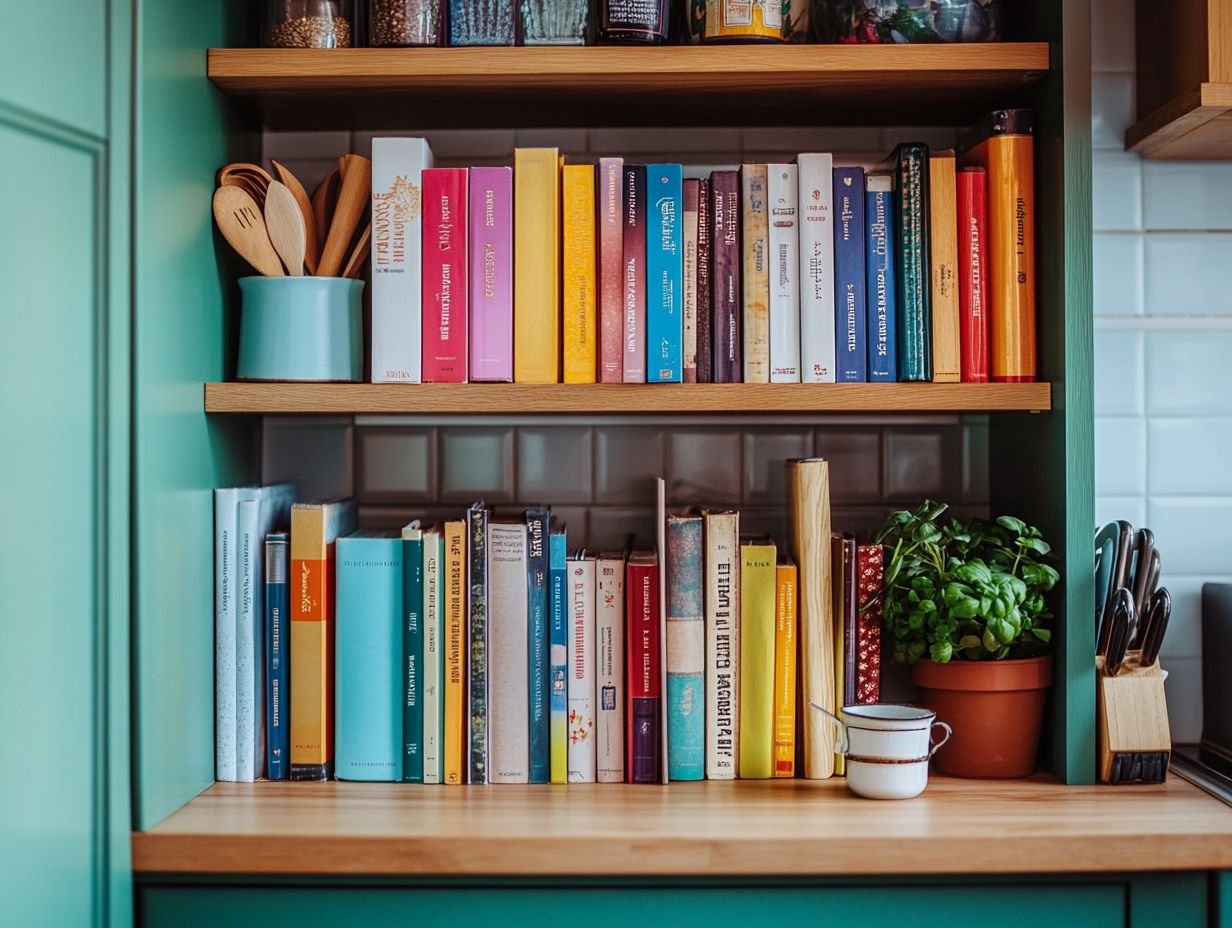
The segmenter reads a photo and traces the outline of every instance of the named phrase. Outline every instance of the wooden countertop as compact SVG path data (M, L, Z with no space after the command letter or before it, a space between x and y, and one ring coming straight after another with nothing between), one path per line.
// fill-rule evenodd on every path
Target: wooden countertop
M216 784L149 832L133 834L133 869L139 873L222 874L724 876L1118 872L1232 868L1232 809L1173 775L1163 786L1067 787L1041 776L1027 781L970 781L934 777L924 797L902 803L854 799L841 779L675 783L668 787L612 785L450 787L341 783Z

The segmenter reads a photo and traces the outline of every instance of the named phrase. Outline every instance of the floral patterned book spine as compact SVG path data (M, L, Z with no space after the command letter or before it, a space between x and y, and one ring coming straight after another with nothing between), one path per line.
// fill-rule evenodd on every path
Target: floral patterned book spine
M860 610L857 614L856 669L856 704L876 704L880 699L881 638L881 607L880 603L863 612L866 604L874 600L880 592L883 580L884 562L884 549L879 545L861 545L858 549L858 593Z

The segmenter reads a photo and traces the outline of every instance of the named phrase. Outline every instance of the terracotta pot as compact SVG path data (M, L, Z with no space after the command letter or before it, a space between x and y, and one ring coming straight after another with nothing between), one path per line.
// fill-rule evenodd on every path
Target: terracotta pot
M938 772L959 777L984 778L1011 778L1029 776L1035 769L1044 709L1053 677L1052 656L1031 659L991 661L953 661L942 664L923 659L913 666L912 679L920 689L920 703L937 713L937 719L951 725L954 734L945 748L933 758Z

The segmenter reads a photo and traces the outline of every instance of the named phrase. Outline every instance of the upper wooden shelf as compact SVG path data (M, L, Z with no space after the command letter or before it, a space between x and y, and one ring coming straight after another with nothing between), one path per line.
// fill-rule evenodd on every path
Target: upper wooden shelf
M1170 160L1232 160L1232 83L1215 83L1207 82L1177 97L1167 104L1145 116L1127 130L1125 138L1126 149L1149 159Z
M892 116L897 124L953 124L973 119L987 109L1020 103L1025 88L1049 69L1049 46L1045 43L933 45L850 45L488 48L307 50L301 49L209 49L208 76L224 92L252 103L270 128L352 128L371 129L585 125L808 125L875 123Z
M1164 785L1139 787L1063 786L1044 776L1027 781L969 781L935 777L922 798L905 802L877 802L852 798L842 779L678 782L667 787L612 785L450 787L343 783L216 784L150 831L132 835L133 870L139 873L226 874L621 876L807 876L1111 872L1232 869L1232 810L1176 777Z
M1017 384L888 383L872 384L690 384L686 385L598 384L338 384L234 382L205 384L205 411L211 413L368 415L373 414L431 414L466 415L605 414L858 413L1044 411L1051 409L1051 385L1047 383Z

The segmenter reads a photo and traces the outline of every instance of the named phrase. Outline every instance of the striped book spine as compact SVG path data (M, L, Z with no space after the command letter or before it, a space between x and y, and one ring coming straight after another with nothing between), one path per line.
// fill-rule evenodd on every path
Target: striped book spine
M698 515L668 516L666 529L668 604L666 654L667 669L668 765L671 780L703 780L705 768L705 660L706 647L703 595L703 546L702 517Z

